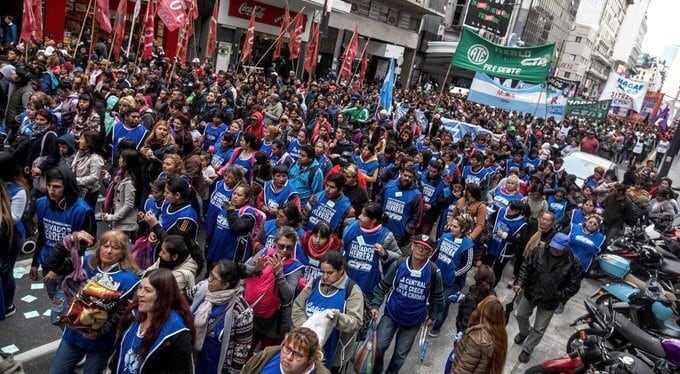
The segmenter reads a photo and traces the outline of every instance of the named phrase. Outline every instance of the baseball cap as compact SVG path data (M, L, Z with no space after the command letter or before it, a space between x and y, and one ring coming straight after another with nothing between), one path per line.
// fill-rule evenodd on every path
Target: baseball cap
M434 247L434 240L428 235L426 235L422 234L424 235L417 235L414 240L412 244L418 244L426 247L433 251Z
M549 245L550 247L559 251L565 250L564 249L564 248L569 246L569 237L567 234L561 233L557 233L553 238Z

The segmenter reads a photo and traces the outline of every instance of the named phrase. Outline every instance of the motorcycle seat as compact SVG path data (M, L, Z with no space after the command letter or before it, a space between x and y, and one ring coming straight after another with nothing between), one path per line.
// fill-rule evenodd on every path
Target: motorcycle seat
M631 345L657 357L665 358L665 352L661 343L661 340L651 335L643 330L625 317L619 314L616 319L616 331L620 333L623 337L627 339Z
M661 264L660 272L670 275L680 275L680 261L664 258Z

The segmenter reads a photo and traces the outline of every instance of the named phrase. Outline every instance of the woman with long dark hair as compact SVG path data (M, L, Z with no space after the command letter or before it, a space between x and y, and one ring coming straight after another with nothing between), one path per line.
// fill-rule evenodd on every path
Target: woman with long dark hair
M119 328L119 343L109 363L109 369L114 373L194 373L193 352L195 341L195 331L193 319L188 303L179 288L171 271L166 269L157 269L146 273L137 289L136 297L126 310Z
M93 209L95 209L101 186L101 180L102 172L105 162L103 157L104 153L102 145L103 139L99 132L91 130L86 130L80 134L78 142L78 149L71 164L71 169L73 170L81 196Z
M137 220L137 214L138 208L142 206L142 201L144 196L143 163L142 157L137 150L125 150L121 152L118 162L118 170L107 190L104 205L102 220L106 222L111 222L114 229L124 231L132 240L138 227Z
M93 96L88 91L80 94L78 101L78 106L77 111L73 120L73 125L70 130L75 139L78 140L83 132L88 131L93 131L100 134L103 134L102 122L98 112L96 110Z

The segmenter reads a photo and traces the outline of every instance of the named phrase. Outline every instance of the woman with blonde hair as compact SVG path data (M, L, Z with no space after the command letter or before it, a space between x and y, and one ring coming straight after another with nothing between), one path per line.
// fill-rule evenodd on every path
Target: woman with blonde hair
M450 374L487 374L502 374L507 354L507 336L504 313L504 308L496 296L490 295L483 299L472 314L469 325L461 341L456 344L454 361L451 367Z
M323 354L317 334L312 330L306 327L298 327L289 332L284 339L281 345L268 347L256 354L247 362L243 368L243 373L273 373L296 374L330 374L330 372L323 364Z
M158 178L171 179L175 177L180 177L184 175L184 163L180 155L172 153L164 156L162 166L162 171L158 177Z

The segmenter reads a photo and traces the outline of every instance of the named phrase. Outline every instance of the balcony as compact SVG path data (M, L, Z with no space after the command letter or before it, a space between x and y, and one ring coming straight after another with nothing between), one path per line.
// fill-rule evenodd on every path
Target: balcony
M600 53L599 51L595 50L591 53L591 58L593 58L596 60L597 60L606 66L610 65L610 60Z
M378 2L392 8L412 14L414 16L420 16L428 14L441 17L445 17L445 12L446 0L380 0ZM353 0L352 3L358 3L358 0ZM374 0L370 1L374 3Z

